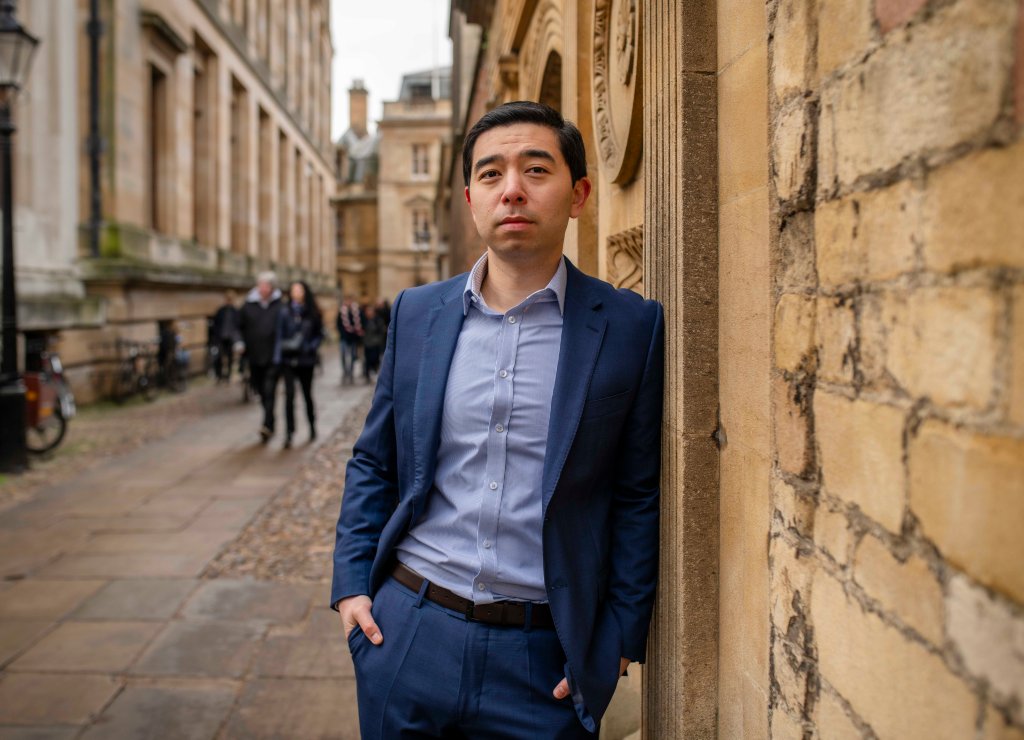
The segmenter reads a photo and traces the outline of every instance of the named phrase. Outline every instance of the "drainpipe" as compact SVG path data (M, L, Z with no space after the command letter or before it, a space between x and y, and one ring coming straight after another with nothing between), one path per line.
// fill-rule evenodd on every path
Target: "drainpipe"
M99 0L90 0L90 13L86 28L89 39L89 134L87 143L90 168L90 200L89 245L90 257L100 257L99 242L102 219L102 198L100 176L100 168L103 143L100 133L99 115L100 101L100 42L105 30L100 19Z

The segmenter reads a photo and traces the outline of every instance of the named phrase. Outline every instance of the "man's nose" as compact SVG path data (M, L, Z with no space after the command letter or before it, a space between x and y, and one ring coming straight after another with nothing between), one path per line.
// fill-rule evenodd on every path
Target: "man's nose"
M523 189L521 179L514 174L509 174L505 180L505 186L502 197L503 203L521 203L525 202L525 193Z

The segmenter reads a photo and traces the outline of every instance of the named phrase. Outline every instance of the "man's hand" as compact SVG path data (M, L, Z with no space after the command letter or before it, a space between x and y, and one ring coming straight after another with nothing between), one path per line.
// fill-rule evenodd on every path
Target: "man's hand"
M557 699L563 699L569 695L568 679L563 678L558 684L553 691L553 696ZM620 666L619 675L622 675L631 661L623 656L620 660Z
M382 634L371 614L372 601L368 596L358 595L343 599L338 603L338 607L346 638L347 639L352 629L360 628L374 645L380 645L383 640Z

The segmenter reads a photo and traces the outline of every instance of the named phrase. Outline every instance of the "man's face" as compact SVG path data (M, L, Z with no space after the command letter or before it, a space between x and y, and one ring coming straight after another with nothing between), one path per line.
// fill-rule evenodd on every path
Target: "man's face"
M569 168L563 157L555 131L546 126L522 123L493 128L483 133L475 142L470 183L465 192L478 233L491 250L506 259L530 259L561 254L565 230L569 219L579 216L590 192L591 183L584 177L573 186Z
M257 286L258 293L262 301L268 300L272 294L273 289L271 283L267 281L258 281Z

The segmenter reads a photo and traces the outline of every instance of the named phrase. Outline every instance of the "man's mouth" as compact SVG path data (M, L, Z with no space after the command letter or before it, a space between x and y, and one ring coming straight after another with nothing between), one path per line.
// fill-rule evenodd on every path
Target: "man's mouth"
M500 225L525 225L531 223L530 219L520 216L509 216L501 219Z

